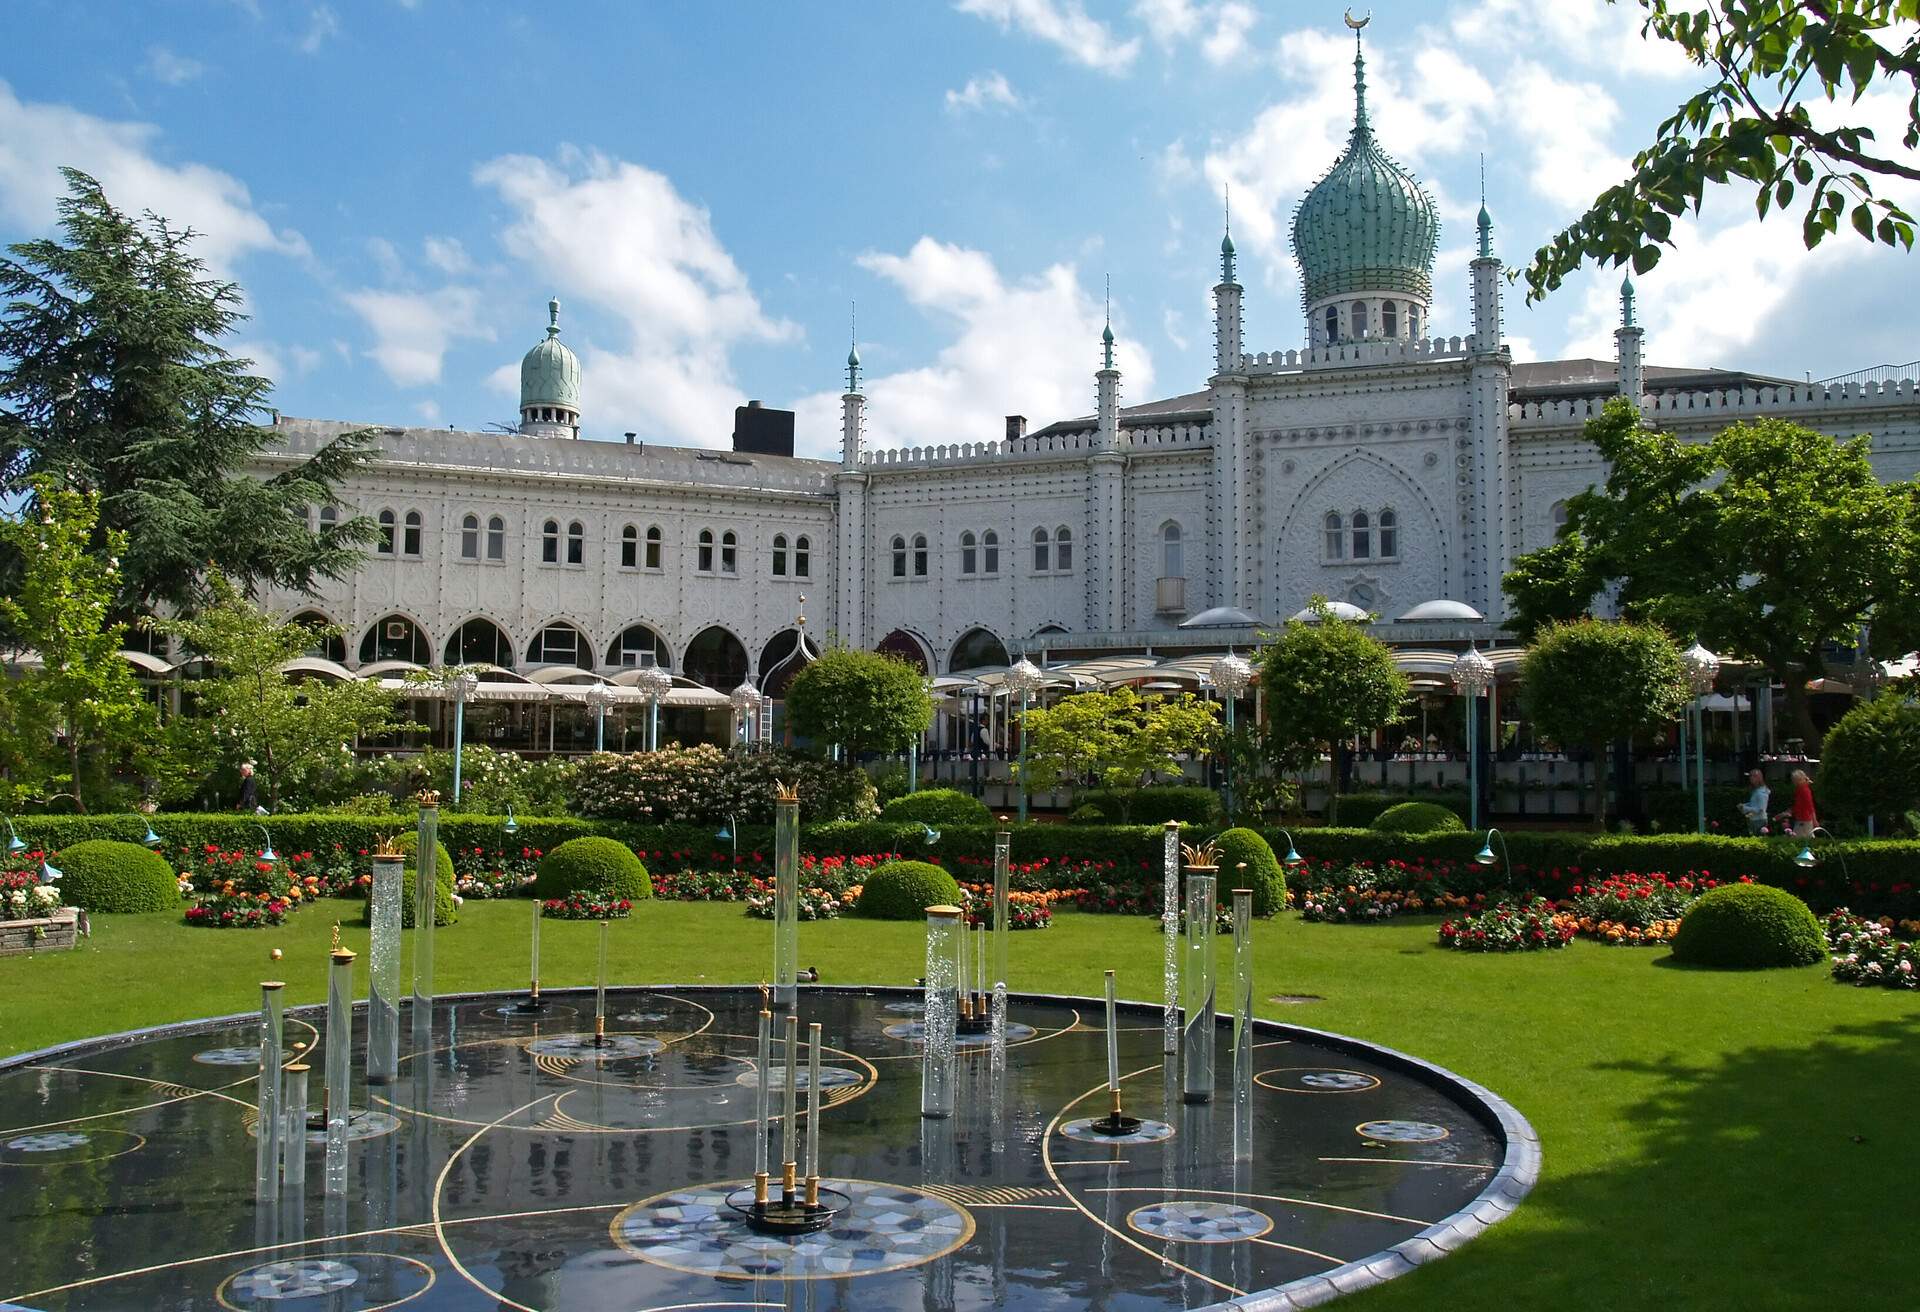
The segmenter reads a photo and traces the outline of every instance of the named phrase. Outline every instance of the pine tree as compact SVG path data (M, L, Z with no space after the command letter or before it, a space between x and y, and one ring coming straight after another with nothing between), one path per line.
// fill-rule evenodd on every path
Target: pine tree
M345 434L294 467L261 478L256 463L273 436L262 424L271 385L218 343L246 318L238 285L212 278L190 250L194 234L150 213L136 219L115 208L94 178L67 168L68 194L59 202L61 237L19 243L0 262L0 434L0 495L31 498L37 477L100 497L100 519L90 550L104 558L110 531L126 535L112 617L123 622L163 607L189 611L202 600L209 566L253 592L267 584L304 591L353 570L376 530L364 516L315 531L307 523L308 508L331 500L339 482L372 456L371 432ZM18 578L18 558L3 563L6 579Z

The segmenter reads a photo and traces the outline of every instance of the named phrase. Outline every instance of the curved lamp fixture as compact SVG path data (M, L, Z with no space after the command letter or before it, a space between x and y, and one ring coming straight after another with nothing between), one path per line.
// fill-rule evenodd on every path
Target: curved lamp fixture
M44 857L41 863L41 874L42 882L49 884L55 883L62 877L63 873L60 869L53 867Z
M1816 865L1819 859L1814 852L1811 845L1811 837L1823 835L1830 839L1834 836L1823 827L1816 826L1808 840L1794 859L1796 865L1805 868L1810 868ZM1850 871L1846 864L1843 852L1835 848L1834 853L1841 863L1843 876L1850 881Z
M512 804L508 803L505 821L502 827L503 831L507 836L511 837L517 833L519 827L514 815Z
M11 817L6 817L6 821L9 832L9 840L7 846L8 855L16 855L26 850L27 844L19 838Z
M925 843L929 846L936 844L941 836L940 832L923 821L920 825Z
M278 861L278 855L273 849L270 834L265 825L257 823L253 826L262 833L265 845L258 854L260 859L270 862Z
M1304 859L1298 852L1294 841L1289 831L1283 828L1281 832L1286 837L1288 844L1286 855L1282 858L1284 865L1291 867L1304 864Z
M1506 868L1510 874L1513 867L1504 835L1498 828L1490 828L1487 832L1482 848L1473 858L1476 863L1485 866L1494 865L1497 860L1504 860ZM1500 857L1496 858L1491 844L1496 835L1500 841Z
M146 827L146 831L141 841L147 848L156 850L164 846L164 840L153 828L149 819Z

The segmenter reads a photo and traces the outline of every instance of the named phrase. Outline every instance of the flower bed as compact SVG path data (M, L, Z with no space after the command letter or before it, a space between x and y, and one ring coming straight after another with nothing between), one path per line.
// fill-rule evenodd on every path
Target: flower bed
M38 920L49 916L62 905L58 886L41 882L39 872L42 854L31 852L22 855L6 869L0 869L0 921Z
M564 898L547 899L543 904L542 915L548 918L572 920L604 920L629 917L633 904L626 898L610 898L588 893L576 893Z
M1008 929L1014 931L1050 928L1053 918L1052 906L1056 902L1074 901L1081 890L1068 889L1052 890L1018 890L1010 888L1008 894ZM991 883L962 883L962 909L967 924L991 928L993 924L993 887Z
M1461 920L1448 919L1439 926L1438 939L1441 946L1471 952L1509 952L1564 948L1576 933L1575 917L1556 911L1550 899L1534 897L1522 903L1498 903Z
M209 843L198 849L182 849L176 857L182 893L195 899L184 915L188 924L213 928L257 928L281 924L294 909L322 895L321 877L313 867L311 853L300 853L269 862L254 852L226 850Z
M802 886L796 889L796 914L798 919L806 921L836 919L845 912L851 912L857 901L860 886L856 885L840 892L817 886ZM752 917L772 920L776 917L774 881L756 879L746 896L747 914Z
M1831 953L1832 978L1861 987L1920 988L1920 944L1897 937L1896 924L1890 917L1875 921L1856 916L1843 907L1831 912L1825 923L1825 933ZM1915 921L1898 922L1911 934Z
M538 865L545 853L541 849L525 845L508 848L475 845L456 848L451 851L455 869L455 893L462 898L487 899L517 896L526 892L535 879Z
M1690 871L1677 879L1662 872L1612 875L1590 885L1573 885L1570 898L1559 904L1561 909L1574 917L1578 935L1612 946L1651 946L1667 943L1672 939L1687 908L1704 892L1719 886L1720 882L1704 872Z

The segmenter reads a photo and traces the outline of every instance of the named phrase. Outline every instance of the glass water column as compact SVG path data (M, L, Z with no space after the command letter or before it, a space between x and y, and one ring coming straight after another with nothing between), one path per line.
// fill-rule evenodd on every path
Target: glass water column
M769 1166L769 1138L771 1133L770 1100L771 1032L772 1012L768 1004L767 989L762 985L763 1005L758 1015L756 1093L754 1131L754 1174L756 1203L764 1205L768 1200Z
M781 785L777 790L775 804L775 920L774 937L775 973L774 1006L783 1010L791 1010L797 1003L797 958L798 836L799 832L797 791Z
M959 943L963 929L959 907L941 905L927 908L923 1058L922 1116L929 1118L947 1118L954 1113L954 1099Z
M414 909L415 931L412 1009L413 1045L416 1052L423 1052L432 1046L432 1011L434 991L434 936L438 869L437 854L438 797L433 791L421 794L415 858L415 886Z
M351 1039L354 951L336 945L329 957L327 1028L325 1039L325 1188L331 1192L344 1189L346 1181L346 1150L348 1125L351 1112Z
M398 855L374 855L369 911L369 993L367 1078L369 1085L387 1085L397 1077L399 1000L403 911L403 858Z
M1214 960L1214 930L1216 910L1216 886L1213 868L1197 865L1190 868L1187 879L1187 960L1182 972L1184 988L1184 1064L1183 1099L1189 1103L1204 1103L1212 1100L1214 1081L1216 983Z
M1180 894L1181 887L1179 830L1178 821L1168 821L1164 830L1163 859L1163 907L1161 921L1164 944L1163 988L1164 996L1163 1029L1163 1054L1177 1053L1179 1044L1180 970L1179 936Z
M1233 1159L1238 1162L1252 1160L1253 1038L1253 991L1252 890L1237 887L1232 892L1234 986L1233 1003Z
M256 1198L263 1201L277 1201L280 1182L281 1136L284 1128L281 1093L282 1084L284 983L276 981L261 982L261 1019L258 1085L258 1133L256 1147Z
M993 925L992 930L991 1010L989 1020L991 1049L990 1061L997 1068L1005 1063L1005 1034L1008 988L1008 936L1010 932L1010 832L1001 828L995 836L992 906Z
M307 1138L307 1115L309 1066L302 1062L294 1062L284 1069L283 1089L285 1105L282 1116L281 1139L283 1163L283 1186L288 1196L298 1199L304 1193Z

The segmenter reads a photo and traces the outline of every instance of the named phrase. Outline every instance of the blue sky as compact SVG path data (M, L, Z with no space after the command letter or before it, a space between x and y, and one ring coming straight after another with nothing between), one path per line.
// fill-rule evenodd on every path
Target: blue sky
M152 0L138 4L11 0L0 66L0 240L50 230L60 163L94 172L124 208L150 207L205 231L202 253L247 289L253 318L238 335L292 415L472 427L513 420L517 359L541 335L548 295L562 298L565 339L583 356L586 435L724 446L740 400L799 407L802 452L834 452L850 302L856 302L876 444L991 439L1007 412L1041 421L1089 411L1106 279L1129 403L1205 386L1223 187L1231 184L1250 350L1297 348L1303 332L1285 224L1301 192L1338 153L1351 118L1351 42L1339 5L1318 0L961 0L957 3L511 4L469 0ZM1698 76L1637 36L1638 6L1591 0L1491 0L1459 5L1382 0L1367 31L1371 106L1382 141L1434 191L1442 212L1435 329L1466 334L1466 266L1482 151L1498 253L1516 265L1611 180ZM1682 229L1682 248L1638 284L1651 361L1819 376L1912 357L1913 259L1842 238L1809 256L1793 222L1757 224L1749 197L1727 194ZM1520 359L1610 353L1618 272L1596 272L1530 311L1509 288L1506 323ZM1871 99L1866 121L1894 121L1899 107Z

